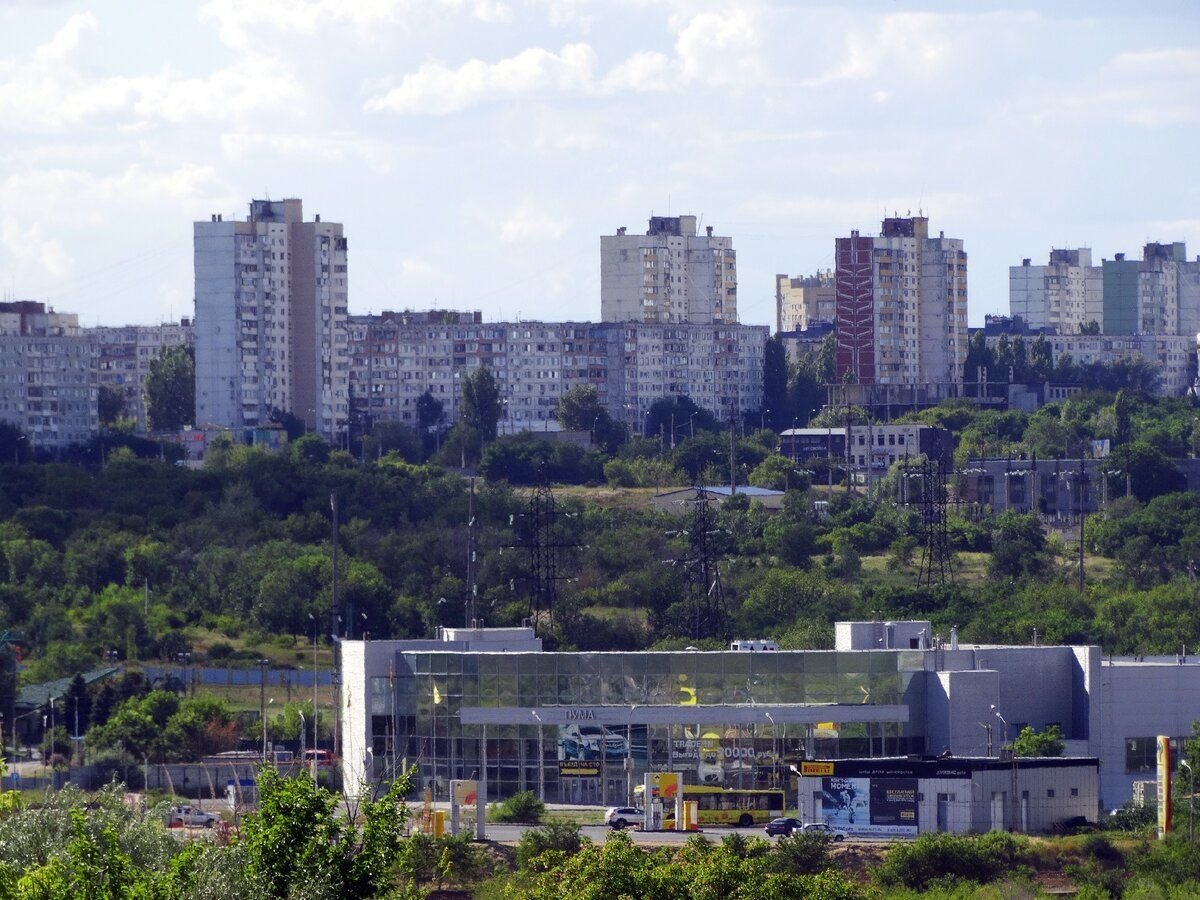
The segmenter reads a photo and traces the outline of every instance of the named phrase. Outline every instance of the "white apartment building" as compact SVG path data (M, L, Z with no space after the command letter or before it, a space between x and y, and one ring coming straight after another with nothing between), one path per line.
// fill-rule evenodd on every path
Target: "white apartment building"
M1057 365L1060 355L1068 354L1073 362L1082 365L1104 364L1110 365L1122 359L1146 361L1155 367L1160 378L1158 392L1161 396L1182 396L1192 385L1197 349L1197 338L1184 335L1111 335L1047 334L1040 338L1035 335L1021 335L1027 351L1035 340L1044 339L1049 349L1052 363ZM997 333L987 335L985 339L988 346L995 350L1003 339L1013 340L1017 335Z
M1101 268L1092 264L1090 248L1051 249L1047 266L1033 266L1029 258L1024 259L1021 266L1011 266L1009 272L1010 315L1019 317L1032 329L1052 327L1061 335L1079 334L1091 323L1103 323L1103 280Z
M558 429L554 414L559 396L576 385L592 384L612 416L636 429L653 401L670 394L684 394L725 420L761 406L763 352L769 332L765 326L685 325L661 326L627 323L518 322L514 323L483 323L477 313L429 313L391 313L350 317L352 401L356 418L367 428L382 420L417 425L416 400L428 390L442 405L446 423L453 422L458 414L463 379L481 365L489 365L500 387L503 404L499 432Z
M931 239L926 216L885 218L879 237L860 236L858 232L836 240L836 291L837 369L839 380L848 379L858 384L960 384L967 350L967 257L960 239L945 238L944 232Z
M196 425L238 428L266 423L276 407L303 419L310 428L332 438L345 430L349 415L349 369L347 319L347 242L341 224L303 220L301 199L252 200L247 222L225 221L220 214L194 224L195 291Z
M833 270L825 270L809 277L793 277L783 274L776 274L776 332L791 332L807 330L813 325L832 323L836 316L836 290Z
M77 315L56 313L35 301L0 303L0 419L18 427L34 447L55 450L87 442L98 429L97 400L98 387L95 351L91 341L80 332Z
M137 432L145 432L151 429L147 414L146 395L146 382L151 363L164 349L179 346L192 347L193 337L191 321L186 317L177 322L151 326L101 326L85 329L86 334L95 346L98 357L98 380L100 386L108 386L121 393L125 399L125 414L134 420Z
M714 236L712 226L707 227L703 235L697 235L697 217L689 215L674 217L651 217L646 235L629 235L625 227L618 228L616 234L601 236L601 317L603 322L638 322L650 324L690 323L695 324L737 323L737 286L736 255L730 237Z

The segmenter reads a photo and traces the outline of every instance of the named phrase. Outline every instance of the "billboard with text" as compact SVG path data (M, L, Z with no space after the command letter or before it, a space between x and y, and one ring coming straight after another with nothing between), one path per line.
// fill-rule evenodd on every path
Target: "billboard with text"
M867 834L916 835L919 826L917 778L866 778L822 777L822 820L832 827L851 833Z

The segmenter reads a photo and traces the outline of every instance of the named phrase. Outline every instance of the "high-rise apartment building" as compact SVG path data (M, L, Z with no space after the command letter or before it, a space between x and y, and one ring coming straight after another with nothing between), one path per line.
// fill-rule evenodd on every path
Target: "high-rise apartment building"
M927 217L886 218L879 237L861 236L857 231L836 240L836 292L837 378L860 384L945 384L961 382L967 347L967 257L961 240L940 236L929 238Z
M1097 327L1104 321L1103 280L1100 268L1092 265L1090 248L1051 249L1048 265L1034 266L1027 257L1020 266L1011 266L1009 272L1010 315L1021 318L1031 328L1054 328L1060 334L1081 334L1095 323Z
M1188 261L1184 242L1154 243L1144 245L1142 260L1129 259L1122 252L1093 266L1090 249L1052 249L1048 266L1032 266L1027 258L1021 266L1010 267L1010 314L1032 329L1053 328L1058 335L1081 334L1098 326L1104 336L1185 336L1194 339L1200 329L1200 259Z
M303 419L309 428L331 437L344 431L349 417L349 369L347 323L347 242L341 224L303 220L301 199L251 201L247 222L226 221L219 215L194 224L195 289L196 426L244 427L266 423L276 407Z
M499 385L503 404L499 426L501 432L554 430L557 399L573 386L592 385L611 415L638 431L652 402L666 395L686 395L725 421L761 406L763 352L769 332L767 326L560 322L484 323L476 313L388 313L350 318L354 418L365 427L388 420L417 425L417 399L427 391L442 404L447 423L458 417L463 379L481 365L490 367Z
M77 315L57 313L37 301L0 302L0 419L20 428L32 446L55 450L87 442L98 430L96 354L91 340L80 332Z
M674 217L651 217L646 235L629 235L622 226L615 235L601 236L601 319L606 322L730 324L737 322L737 286L736 255L730 237L714 236L712 227L707 227L703 235L697 235L697 217L686 215Z
M142 432L152 430L147 413L146 384L151 362L165 349L176 346L191 347L193 342L191 319L183 318L177 323L166 323L154 326L129 325L125 326L100 326L84 329L95 348L98 358L98 383L117 391L125 399L125 415L134 420L136 429Z
M776 332L804 331L815 325L831 324L836 316L836 290L833 270L826 270L809 277L791 277L785 274L776 274Z

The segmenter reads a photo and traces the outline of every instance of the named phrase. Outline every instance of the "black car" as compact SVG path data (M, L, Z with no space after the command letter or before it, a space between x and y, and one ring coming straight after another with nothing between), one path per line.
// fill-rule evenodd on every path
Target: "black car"
M799 830L803 827L803 823L798 819L790 817L778 817L766 824L765 831L768 836L789 836L795 831Z

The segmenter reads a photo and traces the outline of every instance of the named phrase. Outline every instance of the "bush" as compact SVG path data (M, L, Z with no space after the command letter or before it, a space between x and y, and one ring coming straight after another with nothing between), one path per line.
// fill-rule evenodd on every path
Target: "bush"
M527 791L515 794L511 797L492 806L488 812L488 820L497 823L524 824L539 824L546 808L544 804L533 792Z
M560 864L564 859L577 853L583 845L579 826L574 823L551 823L543 827L526 832L521 838L516 849L516 858L519 869L538 872L546 871Z
M813 875L825 869L830 865L830 851L831 840L828 835L816 832L805 832L799 831L779 839L772 848L770 855L773 868L780 873L799 875Z
M893 847L875 872L876 879L886 887L904 887L914 890L925 890L935 882L943 880L962 880L985 883L1011 874L1030 860L1028 842L1003 832L992 832L979 837L934 833L923 834L910 844L900 844Z

